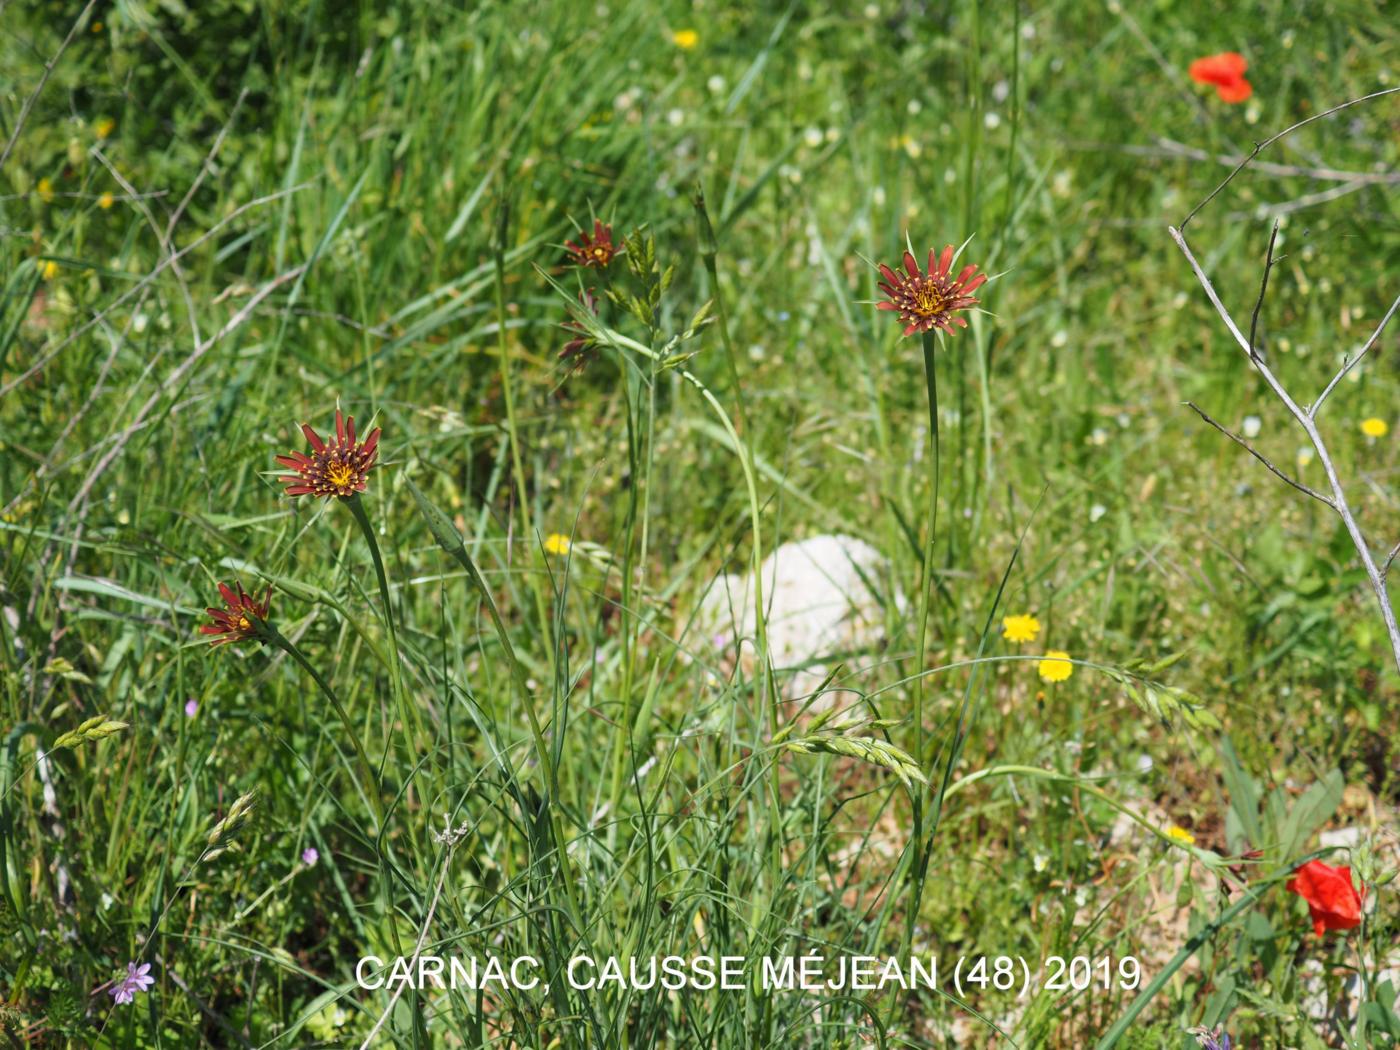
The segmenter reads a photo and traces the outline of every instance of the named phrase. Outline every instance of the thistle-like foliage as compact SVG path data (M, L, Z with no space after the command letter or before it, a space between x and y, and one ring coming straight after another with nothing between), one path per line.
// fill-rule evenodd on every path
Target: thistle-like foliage
M238 843L232 839L235 833L247 823L251 815L256 793L250 792L238 797L231 806L227 814L212 827L206 838L207 847L202 859L209 861L224 853L238 848Z
M627 269L640 290L640 294L634 294L614 288L607 289L608 297L620 307L633 315L643 325L649 329L655 328L661 299L674 278L674 266L668 266L663 270L657 261L655 238L640 228L628 236L625 242Z
M128 728L128 723L109 719L104 715L91 718L85 721L76 729L63 734L56 739L53 746L54 750L65 748L76 748L87 742L100 740Z
M908 753L880 737L852 735L862 730L885 730L900 724L899 720L873 719L861 716L848 717L849 712L838 712L833 708L815 715L806 727L804 736L792 737L794 726L790 725L774 735L774 742L787 750L802 754L825 753L854 758L893 772L908 789L915 782L927 785L927 777ZM834 675L830 675L818 692L824 691Z
M1221 724L1217 716L1195 695L1183 689L1156 681L1154 677L1177 662L1185 654L1175 654L1156 661L1134 660L1125 663L1122 668L1103 668L1104 673L1121 685L1128 696L1139 708L1169 726L1179 722L1194 730L1219 729Z

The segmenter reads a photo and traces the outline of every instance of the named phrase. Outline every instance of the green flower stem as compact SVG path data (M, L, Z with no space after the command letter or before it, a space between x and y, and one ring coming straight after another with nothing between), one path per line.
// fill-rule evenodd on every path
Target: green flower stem
M535 535L525 473L520 448L507 334L507 315L505 291L505 258L509 224L509 204L505 200L500 204L493 241L494 284L497 336L498 365L506 414L507 434L511 458L511 469L516 485L516 494L523 527L522 532L527 539L526 550L532 561L537 555L534 542L527 542ZM555 680L555 656L551 618L542 585L530 574L530 589L533 594L539 626L551 672L550 681Z
M380 781L362 745L358 731L336 693L325 679L294 645L270 624L254 619L263 639L285 652L311 677L331 704L349 738L365 780L364 790L368 796L376 820L375 848L380 874L380 893L392 943L397 954L404 954L393 905L391 865L384 846L387 829L387 817L384 809ZM415 994L412 1000L415 1028L421 1023L421 998Z
M921 770L925 761L924 694L924 670L927 659L928 627L934 582L934 564L941 468L941 458L936 367L936 336L929 330L921 334L929 420L930 486L927 528L920 577L919 618L916 648L916 667L913 704L914 738L913 755ZM923 844L923 822L926 788L922 786L913 790L911 849L905 852L911 862L907 873L915 883L911 888L911 902L907 909L902 949L906 952L911 944L923 888L918 874L926 869L919 852L925 848Z
M718 244L708 214L702 190L697 186L694 201L697 219L698 247L708 275L721 342L725 354L738 422L748 442L742 441L733 424L712 394L689 373L682 370L682 376L695 385L714 409L733 441L744 472L749 503L752 539L752 565L758 670L754 685L757 709L761 712L766 704L771 710L771 734L777 735L781 724L781 708L776 686L771 675L761 568L763 557L752 439L735 352L728 324L726 307L717 271ZM772 845L772 876L777 880L781 866L781 818L778 810L780 797L779 771L776 760L770 765L770 796L771 818L774 822Z
M582 930L581 915L570 871L566 838L560 812L558 776L551 752L536 711L528 682L517 658L506 627L489 588L466 548L465 541L445 514L432 505L418 487L409 479L408 487L440 547L462 566L486 608L506 660L510 676L527 716L538 762L544 774L555 849L557 874L564 887L575 929Z
M378 777L360 741L360 734L338 696L329 684L293 643L286 638L274 627L264 621L256 621L262 638L287 654L310 676L330 703L340 720L353 748L365 780L364 788L374 812L377 825L376 836L382 839L385 829L385 816Z
M424 736L424 728L420 713L415 705L409 703L403 687L400 656L394 615L386 573L374 530L359 495L355 494L343 500L349 507L365 538L376 574L381 600L383 615L389 639L389 657L391 684L396 703L406 727L410 719L415 732L421 740Z
M645 509L642 514L643 528L643 548L635 563L633 559L634 536L637 527L639 490L649 487L649 471L644 480L629 486L627 511L624 522L621 567L622 600L619 609L621 620L619 637L622 649L621 688L622 714L615 739L609 794L609 812L616 814L621 796L624 760L630 750L634 720L633 701L637 624L638 617L634 615L633 596L634 564L645 565ZM620 361L620 375L625 403L629 475L633 478L644 478L638 459L639 412L634 394L632 370L625 359ZM611 845L618 822L610 824L609 841ZM656 365L652 359L652 381L650 385L653 391ZM654 344L654 330L649 337Z
M773 733L777 734L781 715L779 701L770 671L760 572L761 550L759 507L755 472L751 451L741 439L728 414L715 396L694 374L683 368L676 368L679 376L694 388L711 408L732 445L744 475L753 537L753 570L755 586L756 629L760 667L755 683L756 694L771 700ZM775 760L770 767L769 807L774 829L771 844L772 875L775 881L779 878L782 865L780 830L778 767ZM617 348L636 352L664 366L664 362L656 351L611 329L602 329L601 335L606 342Z
M1111 1050L1131 1028L1139 1014L1184 964L1220 930L1237 916L1252 907L1270 888L1292 875L1298 866L1327 852L1323 850L1289 863L1284 867L1253 883L1227 908L1215 919L1193 934L1176 954L1143 989L1119 1018L1095 1045L1095 1050Z

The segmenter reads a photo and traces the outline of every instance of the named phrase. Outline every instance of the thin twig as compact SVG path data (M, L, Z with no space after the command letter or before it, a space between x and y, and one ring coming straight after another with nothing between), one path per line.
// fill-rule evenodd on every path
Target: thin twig
M1179 229L1184 230L1191 220L1208 204L1246 167L1264 150L1277 141L1304 126L1353 106L1373 99L1400 92L1400 87L1392 87L1351 100L1300 121L1278 133L1261 143L1257 143L1251 153L1240 162L1223 181L1182 220Z
M1374 346L1388 323L1400 306L1400 296L1397 296L1371 336L1356 356L1343 365L1308 411L1309 418L1315 418L1322 404L1336 386L1366 354Z
M0 155L0 170L9 158L27 121L32 109L60 59L77 35L86 24L89 17L98 0L90 0L73 24L69 32L51 59L46 63L42 74L33 92L26 98L15 124L14 130Z
M162 381L139 410L134 421L119 433L112 447L90 471L69 506L69 513L73 512L86 498L93 485L116 457L120 454L129 438L143 426L145 418L164 396L167 390L177 388L185 376L208 350L245 322L264 298L279 287L303 274L310 264L304 263L285 272L263 285L254 296L215 333L208 340L198 343L190 355Z
M1345 183L1283 202L1259 205L1251 214L1271 217L1284 216L1367 189L1370 183Z
M1303 493L1335 509L1335 505L1331 499L1289 476L1254 448L1245 440L1220 424L1193 402L1188 401L1184 403L1199 415L1201 419L1242 447L1259 461L1269 470L1286 483Z
M62 339L25 371L0 387L0 399L5 396L37 374L60 353L106 317L109 313L144 289L173 263L217 235L223 228L248 211L267 203L277 201L312 185L311 180L272 193L241 205L218 220L204 233L171 256L160 259L150 273L143 276L130 288L107 304L81 325Z
M1279 229L1279 222L1275 221L1268 245L1265 264L1259 294L1252 313L1249 338L1249 353L1252 359L1258 360L1260 356L1256 339L1257 327L1259 317L1266 294L1269 278L1274 262L1274 250Z
M1387 576L1392 564L1397 556L1400 555L1400 542L1396 542L1398 543L1391 549L1384 562L1381 572L1383 579Z
M1366 185L1400 183L1400 172L1355 172L1322 167L1311 167L1260 161L1253 165L1254 172L1285 177L1298 177ZM1181 157L1201 161L1213 161L1231 168L1240 165L1243 159L1237 155L1213 154L1164 138L1157 138L1158 147L1124 146L1116 147L1127 153L1145 156Z
M449 842L442 860L442 865L436 887L417 940L409 965L411 972L417 965L417 961L425 945L433 917L441 895L454 849L454 844ZM393 1011L395 1005L409 982L399 981L387 1005L361 1045L360 1050L368 1050L377 1035Z

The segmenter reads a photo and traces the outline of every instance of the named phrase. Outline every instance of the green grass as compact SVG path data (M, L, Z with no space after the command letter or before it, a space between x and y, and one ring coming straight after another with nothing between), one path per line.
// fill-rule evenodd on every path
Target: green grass
M0 1031L18 1046L360 1046L391 1002L354 984L362 955L535 956L551 989L401 995L373 1045L558 1047L1191 1046L1190 1025L1224 1025L1243 1046L1392 1046L1400 1027L1382 985L1345 1031L1305 1014L1310 966L1324 965L1328 987L1397 953L1394 832L1400 761L1391 730L1400 680L1354 552L1340 526L1195 418L1188 399L1234 430L1258 416L1260 450L1316 488L1324 479L1211 310L1167 234L1231 169L1180 148L1231 157L1297 120L1400 78L1400 33L1383 4L1045 5L475 4L99 5L65 50L73 4L6 8L0 130L15 146L0 175ZM1251 168L1191 222L1191 242L1230 308L1249 315L1276 205L1292 202L1260 327L1273 367L1302 398L1314 396L1395 299L1400 228L1394 180L1309 204L1339 182ZM838 655L837 699L863 726L813 722L783 687L794 669L719 658L693 620L705 590L792 539L823 533L859 536L886 556L884 644ZM1138 957L1153 996L1132 990L767 993L753 984L758 958L819 953L1023 957ZM941 476L932 536L928 401L920 343L875 309L875 261L895 262L908 237L917 254L951 241L995 277L969 329L935 348ZM1394 334L1329 400L1324 428L1375 548L1397 541ZM284 498L273 456L304 447L299 423L327 432L337 405L384 436L362 507ZM755 961L745 991L572 991L559 975L576 956L743 955ZM1379 904L1362 929L1314 939L1301 902L1271 879L1317 851L1323 827L1360 826L1359 847L1326 858L1354 866ZM1293 167L1394 172L1394 95L1306 127L1260 159ZM196 631L222 580L274 588L270 621L287 645L209 647ZM1230 48L1248 55L1254 98L1228 107L1184 75L1192 58ZM597 216L634 238L607 278L566 267L563 244ZM152 963L153 988L121 1006L103 988L132 961ZM558 360L573 315L602 343L581 370ZM1212 874L1251 847L1264 852L1228 901ZM1001 616L1034 612L1044 630L1024 647L1000 638ZM1078 662L1069 681L1042 683L1032 659L1054 648ZM100 739L55 742L99 714L127 725ZM579 316L576 293L597 287L598 321ZM1160 836L1171 823L1195 834L1194 852ZM695 190L703 188L713 244L696 223ZM1387 418L1391 436L1363 438L1360 420ZM569 558L544 549L552 533L574 538ZM210 834L247 793L252 812ZM927 632L916 598L931 569ZM20 110L59 55L23 126Z

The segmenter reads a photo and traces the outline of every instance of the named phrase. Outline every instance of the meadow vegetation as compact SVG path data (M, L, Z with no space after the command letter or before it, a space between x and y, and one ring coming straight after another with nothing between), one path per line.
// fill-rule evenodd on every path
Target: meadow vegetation
M1400 23L1375 0L1259 4L582 3L0 4L0 228L0 1030L14 1046L498 1046L545 1047L1197 1046L1191 1027L1227 1029L1236 1047L1392 1046L1400 1038L1396 708L1400 679L1356 553L1339 522L1200 420L1189 400L1309 487L1326 487L1315 457L1229 336L1167 233L1267 136L1329 107L1400 83ZM1400 94L1312 123L1269 149L1190 222L1191 246L1235 317L1250 318L1275 220L1278 260L1258 317L1259 346L1290 388L1312 397L1372 333L1400 291ZM572 990L559 976L572 956L799 956L891 956L1068 958L1140 960L1141 981L1083 988L763 991ZM877 641L819 655L821 689L770 663L762 616L748 638L718 638L695 617L715 579L746 572L784 542L831 533L858 538L881 554ZM1400 539L1394 327L1331 394L1323 426L1358 516L1381 556ZM965 330L924 340L878 309L880 265L948 245L989 276ZM537 958L550 989L363 991L357 960L440 954ZM376 447L359 495L286 494L278 456L313 453L341 411ZM1350 867L1366 891L1361 925L1317 932L1289 876L1308 857ZM1236 101L1187 75L1194 59L1230 50L1246 54L1251 93ZM597 220L620 251L603 267L575 257ZM201 625L238 637L213 648Z

